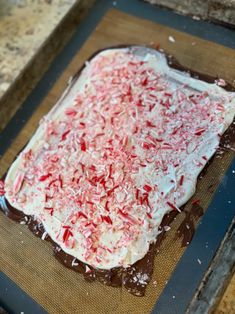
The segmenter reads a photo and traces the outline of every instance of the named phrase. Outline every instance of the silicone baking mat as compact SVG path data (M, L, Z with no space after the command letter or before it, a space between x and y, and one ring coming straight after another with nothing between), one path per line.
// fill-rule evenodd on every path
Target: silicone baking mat
M191 200L186 206L184 211L177 216L160 247L154 263L154 275L147 289L146 296L141 298L129 294L126 289L107 287L97 282L89 283L84 281L83 276L64 267L53 257L52 248L50 244L35 237L26 227L12 221L0 212L0 270L20 287L49 313L122 313L139 314L150 313L161 294L156 309L157 313L182 313L193 296L234 215L231 205L233 196L230 192L232 182L231 173L234 168L231 164L234 156L233 151L228 151L214 159L197 186L197 191L192 199L199 199L205 214L193 240L182 257L185 250L178 232L183 229L186 214L191 208ZM17 154L32 136L40 119L55 103L65 88L68 81L91 55L98 50L106 47L123 44L159 45L176 58L181 64L196 71L223 78L233 84L235 69L234 50L230 48L235 41L230 42L229 31L218 26L213 26L204 22L199 23L190 19L134 1L127 2L117 1L117 7L113 10L111 1L100 1L64 50L56 59L49 70L23 106L22 111L17 114L1 136L1 149L4 153L0 161L0 175L3 175ZM36 309L31 311L30 306L35 307L35 302L22 309L24 303L16 302L4 292L1 283L7 279L2 276L0 280L0 301L13 312L36 313ZM174 27L222 43L228 47L167 27L163 24L169 24ZM201 219L195 216L190 218L196 227ZM215 230L210 226L211 222L216 227L220 223L220 230ZM171 282L175 275L179 286ZM169 36L173 36L176 42L169 41ZM223 37L215 33L212 29L222 33ZM222 200L220 191L226 191ZM214 194L220 183L220 187L213 200ZM139 17L150 17L153 21ZM39 313L44 310L37 307ZM155 24L154 19L162 24ZM207 225L203 230L204 220Z

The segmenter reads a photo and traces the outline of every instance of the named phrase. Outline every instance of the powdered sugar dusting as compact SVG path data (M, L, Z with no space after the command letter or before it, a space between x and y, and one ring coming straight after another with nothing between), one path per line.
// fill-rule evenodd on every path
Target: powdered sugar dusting
M146 273L137 273L133 278L133 282L135 282L140 285L147 285L149 281L150 278L149 277Z

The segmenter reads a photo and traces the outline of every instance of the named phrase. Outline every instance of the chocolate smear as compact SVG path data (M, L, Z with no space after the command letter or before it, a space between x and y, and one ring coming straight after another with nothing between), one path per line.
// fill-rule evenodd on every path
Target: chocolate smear
M52 242L54 255L58 261L66 267L82 274L83 274L85 280L90 282L97 280L103 284L114 287L119 287L123 286L132 294L138 296L144 296L147 285L150 282L153 270L154 257L155 253L155 245L151 245L147 254L140 260L128 268L119 267L108 270L98 269L92 267L82 262L70 255L64 252L51 238L47 233L44 238L44 239L51 243ZM5 214L14 221L26 224L33 234L40 238L46 233L42 223L34 219L34 217L25 215L10 205L6 198L4 196L0 196L0 205L3 201L5 203L4 209L0 207Z
M204 212L202 207L198 204L193 204L190 209L189 211L185 211L181 213L185 216L177 230L176 237L177 238L178 236L181 240L181 246L184 247L188 245L191 241L195 232L195 226L199 219L203 214Z

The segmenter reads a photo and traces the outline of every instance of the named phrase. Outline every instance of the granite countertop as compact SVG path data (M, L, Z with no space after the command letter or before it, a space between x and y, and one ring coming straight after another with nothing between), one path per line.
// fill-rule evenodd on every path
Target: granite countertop
M235 0L144 0L152 4L155 4L166 7L182 14L194 16L196 19L200 18L213 21L217 23L221 23L231 27L235 25Z
M76 1L76 0L23 0L6 1L0 0L0 99L24 68L34 55L42 44L47 38Z
M10 1L0 0L0 101L24 69L32 60L38 50L48 38L60 22L68 13L76 2L77 4L80 0L8 0ZM230 282L218 307L215 313L235 313L235 302L234 298L235 292L235 274ZM153 3L164 2L159 0L147 0Z

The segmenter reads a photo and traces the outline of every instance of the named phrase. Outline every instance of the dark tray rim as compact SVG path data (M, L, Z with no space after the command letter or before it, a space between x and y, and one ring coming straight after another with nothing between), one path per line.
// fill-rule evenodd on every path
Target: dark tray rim
M230 48L235 48L235 32L229 29L203 21L196 21L188 16L183 16L163 8L155 7L149 4L136 0L121 0L115 1L101 0L96 2L89 15L80 25L73 37L62 51L54 60L48 70L5 128L0 135L0 157L4 153L47 93L85 41L95 28L109 8L115 8L128 14L147 19L152 21L220 44ZM175 270L164 290L158 300L153 310L154 313L185 313L188 307L198 292L201 281L206 275L215 258L216 253L232 223L233 218L235 214L235 209L231 207L235 199L235 195L232 190L235 185L235 179L232 170L235 169L235 161L234 159L225 175L227 181L226 185L222 182L218 188L214 197L206 212L202 218L192 241L177 265ZM17 313L23 311L26 313L45 313L45 310L39 305L3 273L0 271L0 303L11 313ZM200 266L198 263L198 259L203 262ZM206 245L210 250L205 250Z

